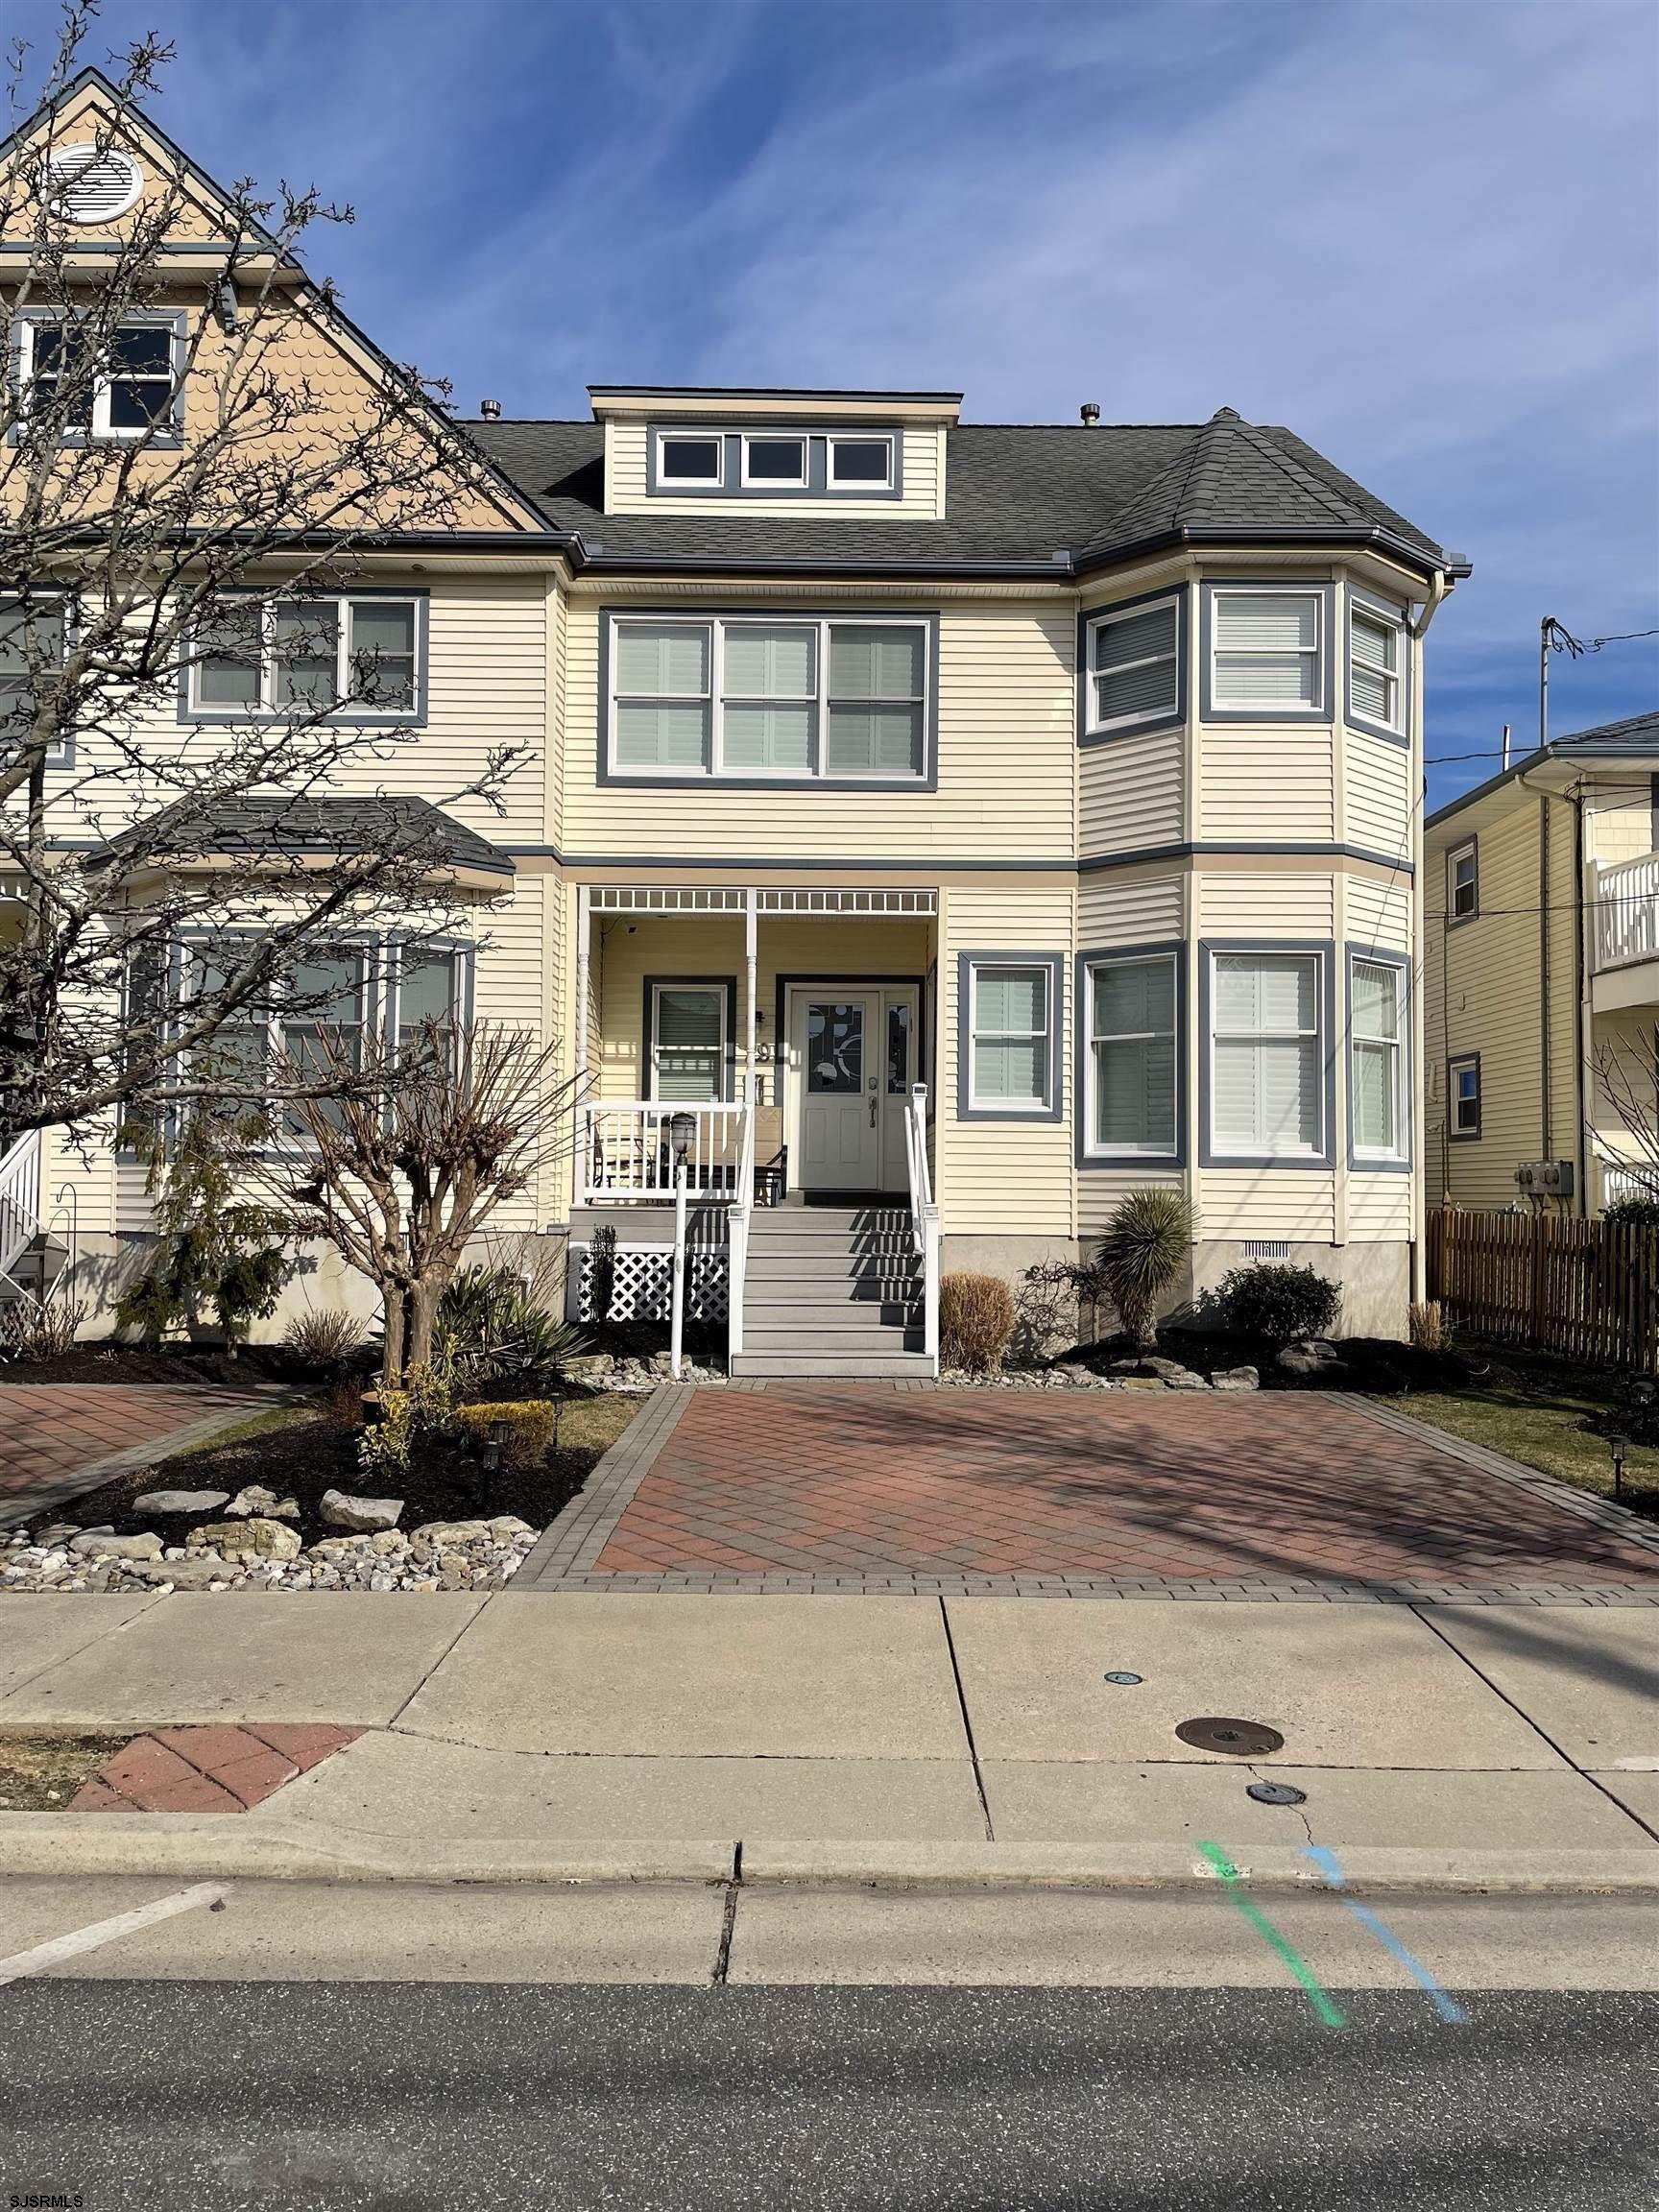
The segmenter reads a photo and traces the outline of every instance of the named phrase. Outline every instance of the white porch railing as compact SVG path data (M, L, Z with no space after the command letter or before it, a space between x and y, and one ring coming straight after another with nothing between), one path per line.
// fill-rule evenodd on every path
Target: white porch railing
M39 1233L41 1140L39 1130L32 1130L17 1139L0 1158L0 1276L7 1276Z
M678 1142L684 1140L686 1188L691 1198L732 1204L743 1194L740 1171L745 1149L746 1108L742 1103L681 1104L665 1101L606 1101L583 1106L577 1173L579 1203L605 1204L628 1201L673 1202Z
M1659 957L1659 852L1623 864L1597 867L1594 878L1595 920L1595 965L1598 971Z
M940 1230L938 1209L932 1198L927 1152L926 1085L913 1085L905 1108L906 1159L912 1233L916 1253L923 1262L924 1287L924 1351L937 1375L939 1348Z

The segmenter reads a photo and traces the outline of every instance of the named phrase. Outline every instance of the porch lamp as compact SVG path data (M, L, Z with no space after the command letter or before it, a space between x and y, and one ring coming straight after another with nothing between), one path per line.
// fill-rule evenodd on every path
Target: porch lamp
M690 1113L677 1113L670 1118L669 1128L670 1143L677 1161L683 1165L690 1148L695 1131L695 1118Z

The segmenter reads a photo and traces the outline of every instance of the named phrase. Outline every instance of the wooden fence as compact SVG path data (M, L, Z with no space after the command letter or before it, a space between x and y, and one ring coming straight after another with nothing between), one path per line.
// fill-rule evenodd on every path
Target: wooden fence
M1548 1214L1490 1213L1449 1208L1431 1212L1428 1223L1428 1293L1442 1302L1450 1320L1480 1334L1522 1342L1566 1356L1649 1372L1659 1369L1659 1229Z

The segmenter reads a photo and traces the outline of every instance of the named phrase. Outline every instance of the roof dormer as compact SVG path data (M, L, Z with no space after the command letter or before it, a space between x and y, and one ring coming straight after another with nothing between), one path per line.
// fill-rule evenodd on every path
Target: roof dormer
M872 518L933 519L944 517L946 433L958 420L962 395L955 393L652 387L589 386L593 417L605 426L605 500L607 513L667 512L730 516L745 509L768 516L832 513Z

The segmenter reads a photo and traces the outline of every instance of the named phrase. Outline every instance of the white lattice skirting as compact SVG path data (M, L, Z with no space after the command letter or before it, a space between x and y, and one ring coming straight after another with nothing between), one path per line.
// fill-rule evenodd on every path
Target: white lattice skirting
M615 1254L614 1288L610 1317L613 1321L666 1321L671 1317L672 1248L666 1245L618 1245ZM728 1263L726 1251L692 1247L686 1251L686 1319L706 1323L725 1322L729 1307ZM573 1257L579 1263L577 1319L591 1320L591 1245L579 1247Z

